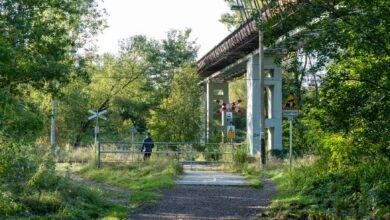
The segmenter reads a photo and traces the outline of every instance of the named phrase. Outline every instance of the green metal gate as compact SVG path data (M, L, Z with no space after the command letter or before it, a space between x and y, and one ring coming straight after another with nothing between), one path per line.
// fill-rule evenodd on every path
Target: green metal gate
M232 163L234 158L235 148L239 145L243 145L238 143L206 143L208 144L196 143L170 142L154 142L154 146L151 158L165 157L177 160L183 164L204 163L213 164ZM99 167L103 163L133 163L142 162L144 153L141 151L142 143L107 142L98 143L97 155L98 165Z

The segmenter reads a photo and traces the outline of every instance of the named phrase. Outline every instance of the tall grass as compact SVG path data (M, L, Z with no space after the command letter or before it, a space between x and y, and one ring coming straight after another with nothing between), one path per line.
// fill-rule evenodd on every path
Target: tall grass
M385 219L390 217L390 178L390 171L384 167L390 167L389 161L381 160L358 164L353 167L348 166L335 168L333 163L325 157L319 157L308 156L295 160L293 170L289 170L287 160L273 160L268 163L265 175L271 176L277 184L278 193L274 196L267 218L286 219Z
M88 163L93 162L96 156L96 151L94 146L92 145L87 146L83 147L79 147L75 148L68 144L60 148L57 152L57 159L59 162L78 163Z
M39 160L32 158L25 160L29 157L29 153L26 155L18 155L14 159L15 163L21 163L17 170L20 175L13 175L13 178L2 178L0 181L0 219L93 219L106 218L119 219L123 218L127 215L128 209L126 206L110 203L103 200L101 191L82 185L76 184L69 179L58 175L55 170L55 162L53 158L45 156ZM11 174L14 170L7 169L6 172ZM30 169L21 169L24 167L30 167ZM5 172L4 177L9 176ZM15 178L17 178L18 182L14 182Z
M173 182L176 176L182 174L183 170L182 166L178 161L166 159L166 158L161 157L159 158L153 158L145 162L126 164L103 164L102 168L97 168L94 166L88 166L78 172L78 174L86 178L120 187L137 190L143 190L148 189L174 186Z

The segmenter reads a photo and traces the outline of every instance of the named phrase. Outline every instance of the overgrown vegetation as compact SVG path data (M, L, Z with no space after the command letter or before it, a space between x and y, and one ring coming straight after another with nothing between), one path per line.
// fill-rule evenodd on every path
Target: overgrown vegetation
M143 190L166 187L172 187L174 178L183 172L181 164L174 160L162 159L158 158L141 163L129 164L130 165L116 164L104 164L101 168L97 168L93 165L86 167L78 172L79 175L95 181L133 190Z
M269 211L258 218L287 219L377 219L390 217L390 213L389 200L388 196L390 192L389 182L390 182L388 169L389 163L384 161L372 161L371 165L365 164L351 168L347 166L342 167L337 166L321 157L317 159L310 159L308 157L294 161L294 167L290 172L286 162L279 161L267 170L265 175L272 178L277 184L278 193L274 196Z
M263 184L261 180L259 167L259 163L256 163L256 160L253 161L254 158L249 158L248 155L248 151L246 143L241 145L237 145L235 148L235 153L233 159L233 163L230 168L231 169L235 172L239 173L245 176L250 184L255 188L259 188L263 186Z
M125 217L129 209L126 205L115 204L103 200L103 193L99 190L75 183L66 177L59 176L55 169L55 162L52 157L41 157L42 151L37 150L38 147L15 145L6 147L1 146L0 161L0 167L2 168L0 172L0 218L5 219L104 219L102 218L120 219Z
M100 122L100 140L129 140L128 128L134 125L141 134L152 127L155 139L181 141L193 138L199 134L199 126L192 121L182 121L187 114L198 115L199 102L194 102L187 106L188 100L198 100L197 76L194 63L197 51L195 43L189 40L191 30L170 30L166 38L159 41L142 36L130 36L120 43L120 51L116 54L97 55L94 49L94 37L105 28L105 11L99 6L100 0L77 1L59 0L48 1L4 0L0 5L0 214L0 218L29 219L79 219L124 218L129 207L114 204L100 199L110 193L100 189L76 184L67 178L59 176L55 171L54 161L67 162L93 162L96 153L90 145L93 141L93 125L88 119L88 110L100 111L108 109L108 122ZM137 182L132 185L133 188L149 188L172 185L172 179L176 169L174 166L149 164L132 175L143 173L139 179L129 174L128 178ZM51 158L47 158L50 143L49 134L52 116L56 119L55 135L56 141ZM173 111L170 105L175 103L182 108ZM176 126L184 124L189 125L186 130ZM141 135L135 135L135 141L140 141ZM52 106L56 107L56 115L52 114ZM178 117L181 121L172 121L173 117ZM178 136L171 136L179 132L184 131ZM118 168L117 176L123 169ZM185 98L179 94L186 94Z
M389 113L390 87L389 18L390 6L387 0L375 0L371 1L357 0L347 1L343 0L329 1L316 0L284 2L283 9L278 8L280 1L242 0L245 7L251 7L255 1L261 6L272 7L277 14L266 20L261 20L255 10L245 12L256 17L258 26L264 33L264 44L268 47L284 48L284 53L276 56L283 68L283 94L294 93L302 109L294 122L294 156L314 155L318 159L313 163L303 164L289 172L285 169L276 170L274 177L279 183L279 193L273 203L272 217L279 219L348 219L371 219L390 218L388 169L390 157L390 122ZM233 27L238 25L241 18L239 12L223 15L222 21ZM284 143L288 143L288 131L284 130ZM277 40L284 36L284 43L276 45ZM295 34L289 31L297 28L302 31ZM232 4L234 0L225 0Z
M105 164L102 168L97 168L93 165L85 167L76 173L81 176L102 183L108 184L126 189L135 190L125 199L130 201L130 212L133 212L139 208L149 204L157 202L161 196L158 192L150 191L155 189L162 188L173 187L175 178L179 175L183 174L183 168L181 164L175 160L161 158L153 159L153 158L148 161L139 163L123 165L125 164Z
M129 126L136 126L139 132L151 131L156 141L197 141L201 132L198 116L202 114L200 109L198 80L195 63L197 47L190 39L190 30L168 32L166 39L156 40L141 36L133 36L122 40L119 53L97 56L89 46L96 34L104 28L104 12L98 8L98 0L74 1L60 0L46 1L4 0L0 7L0 218L67 219L122 218L128 208L103 201L100 197L108 193L79 185L55 173L54 160L75 161L93 160L93 148L83 148L92 143L93 124L88 119L88 108L97 111L108 110L109 121L101 122L100 140L129 140ZM283 94L294 93L303 109L294 122L294 143L295 155L314 155L317 161L297 166L290 172L285 169L274 170L273 178L279 183L279 193L275 199L269 216L292 218L389 218L390 102L390 41L389 32L390 6L387 0L330 0L287 1L279 15L257 23L258 27L263 31L266 47L283 47L284 52L277 57L284 69ZM172 180L180 171L178 164L152 160L137 166L107 166L99 170L92 167L85 168L80 174L96 180L131 189L141 190L172 186ZM49 141L48 137L53 99L58 101L56 133L58 158L47 157ZM234 159L237 171L258 179L259 172L247 161L245 149L238 149ZM233 15L224 15L221 20L233 27L241 21L237 12ZM129 199L140 201L147 198L153 201L158 198L157 194L141 192ZM224 157L210 147L208 160L219 160ZM234 117L239 131L245 128L244 117ZM270 7L278 5L280 0L262 1L255 0L258 4L267 2ZM238 89L230 94L241 97L246 92ZM85 54L73 54L75 48L85 48ZM298 27L303 31L293 35L288 32ZM275 45L278 37L285 37L282 45ZM244 0L245 6L250 6L250 0ZM235 85L246 85L245 79ZM222 133L217 129L210 132ZM246 135L240 132L241 139Z
M145 191L147 192L135 192L130 195L130 201L132 202L131 206L133 210L135 210L142 207L143 206L153 203L155 203L160 200L161 195L160 193L154 192L149 192Z

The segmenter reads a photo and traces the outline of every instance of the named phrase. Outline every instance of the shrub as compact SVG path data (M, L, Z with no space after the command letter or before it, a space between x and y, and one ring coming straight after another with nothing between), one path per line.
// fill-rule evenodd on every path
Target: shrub
M220 152L220 146L218 145L208 145L205 149L205 151L204 152L206 161L218 161L222 158L222 154Z
M248 163L248 152L247 145L239 145L235 147L234 157L233 158L235 169L238 169L236 170L241 171L245 169Z
M286 169L280 170L280 174L274 176L278 184L279 192L273 202L273 216L278 216L281 218L289 216L298 216L295 218L330 219L377 219L384 218L390 211L390 200L388 196L390 193L390 170L386 167L390 167L390 162L386 160L371 161L370 163L363 162L354 164L354 166L348 166L337 161L330 160L326 155L314 161L313 165L310 161L297 166L290 172Z

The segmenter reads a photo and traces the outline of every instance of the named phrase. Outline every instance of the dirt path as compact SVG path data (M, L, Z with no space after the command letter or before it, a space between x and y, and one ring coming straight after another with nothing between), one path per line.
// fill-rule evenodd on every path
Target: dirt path
M162 194L161 200L155 204L148 205L144 207L128 217L129 220L140 220L173 219L179 219L183 220L187 219L202 220L227 219L246 219L263 211L268 206L271 195L275 192L275 184L270 179L263 179L263 188L257 189L251 187L235 186L219 186L197 185L178 185L174 188L170 189L155 190ZM100 183L79 177L73 174L69 177L75 181L84 184L128 195L135 191L116 187L111 185ZM106 197L105 200L118 203L130 203L127 199L111 197Z
M261 189L257 189L249 187L219 186L179 185L172 189L167 189L161 190L162 198L158 203L151 205L145 207L137 212L127 218L133 220L164 219L205 219L209 220L220 219L246 219L251 216L255 215L265 209L269 203L270 197L275 190L275 186L269 179L263 179L264 184Z

